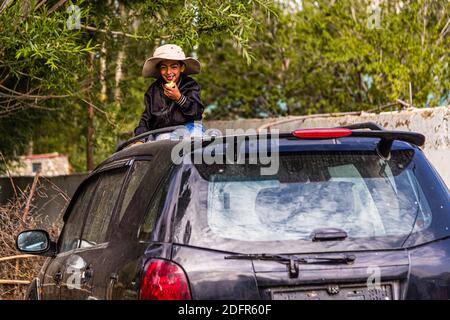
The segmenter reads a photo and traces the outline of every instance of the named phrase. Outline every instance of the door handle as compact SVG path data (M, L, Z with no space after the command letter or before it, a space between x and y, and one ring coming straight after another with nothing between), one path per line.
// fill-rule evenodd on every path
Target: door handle
M85 270L82 272L81 279L82 282L86 282L90 280L92 278L93 274L93 268L92 270L91 266L87 266Z
M106 299L108 300L112 300L113 298L113 290L116 283L117 283L119 278L117 273L111 273L110 276L109 282L107 286L106 295Z
M62 279L63 276L61 271L57 271L54 275L53 278L56 283L59 283Z

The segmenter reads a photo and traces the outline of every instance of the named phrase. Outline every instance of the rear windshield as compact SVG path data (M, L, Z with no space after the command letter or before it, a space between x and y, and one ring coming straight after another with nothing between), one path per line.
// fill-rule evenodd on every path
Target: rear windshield
M186 168L183 177L176 223L178 242L210 248L237 251L261 252L262 248L276 247L279 242L287 242L309 251L315 232L329 228L341 230L347 234L347 239L313 245L320 246L358 247L356 243L365 248L376 240L378 249L385 248L401 247L411 235L425 231L430 228L433 221L433 207L424 191L424 186L417 174L417 167L414 162L414 150L393 150L390 160L383 160L373 152L322 152L281 155L278 174L269 176L261 176L257 165L191 165Z

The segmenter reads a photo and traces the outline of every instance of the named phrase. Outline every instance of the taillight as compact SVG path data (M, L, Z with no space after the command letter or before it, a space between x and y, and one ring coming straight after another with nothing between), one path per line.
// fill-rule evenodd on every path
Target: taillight
M191 300L189 286L186 275L179 265L163 260L152 259L145 265L140 291L140 300Z
M311 139L322 139L331 138L329 139L349 136L353 133L350 129L342 128L324 128L322 129L308 129L296 130L292 132L292 135L298 138Z

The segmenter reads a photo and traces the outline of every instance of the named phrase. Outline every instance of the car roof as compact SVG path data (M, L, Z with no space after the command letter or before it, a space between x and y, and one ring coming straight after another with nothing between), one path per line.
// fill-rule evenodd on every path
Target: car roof
M292 136L291 132L283 132L279 134L279 152L312 151L343 150L350 151L355 150L366 151L373 150L381 139L368 137L343 137L330 139L308 140L298 139ZM120 150L116 152L102 162L94 171L113 162L141 157L158 157L162 166L164 162L170 165L172 149L181 141L167 139L165 140L153 141ZM256 138L261 139L261 134L254 135L240 135L222 136L217 138L211 137L203 137L201 145L193 143L193 150L208 144L214 140L221 139L226 143L226 139L244 137L251 139ZM393 141L392 150L407 149L417 149L417 147L407 142L401 141ZM264 134L263 139L268 139Z
M126 148L114 153L100 164L97 167L94 171L104 166L117 161L128 159L132 159L138 157L155 157L157 156L164 159L165 158L170 159L171 152L174 146L178 144L179 141L167 140L162 140L160 141L156 141L135 146Z

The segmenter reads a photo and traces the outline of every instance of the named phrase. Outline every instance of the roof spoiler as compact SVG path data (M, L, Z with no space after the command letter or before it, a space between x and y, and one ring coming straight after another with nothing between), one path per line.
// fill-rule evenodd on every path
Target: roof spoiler
M375 123L371 122L365 122L367 123L362 123L339 127L334 128L306 129L296 130L292 132L292 135L301 139L328 139L344 137L354 137L381 138L377 145L376 150L380 157L387 159L390 157L390 153L394 139L397 140L407 142L417 146L422 146L425 142L425 136L419 133L414 132L394 131L387 130ZM358 130L361 129L370 129L370 131L366 130Z
M296 130L290 133L284 133L280 136L293 136L299 139L330 139L346 137L381 138L377 145L376 150L379 156L385 159L389 159L393 141L396 140L407 142L417 146L423 146L425 142L425 136L419 133L402 131L390 131L375 123L371 122L367 122L332 128L302 129ZM148 141L154 140L157 134L172 132L178 129L184 128L184 126L172 126L149 131L134 137L121 144L116 148L115 152L122 150L136 141L144 139ZM206 143L213 141L215 137L210 137Z

